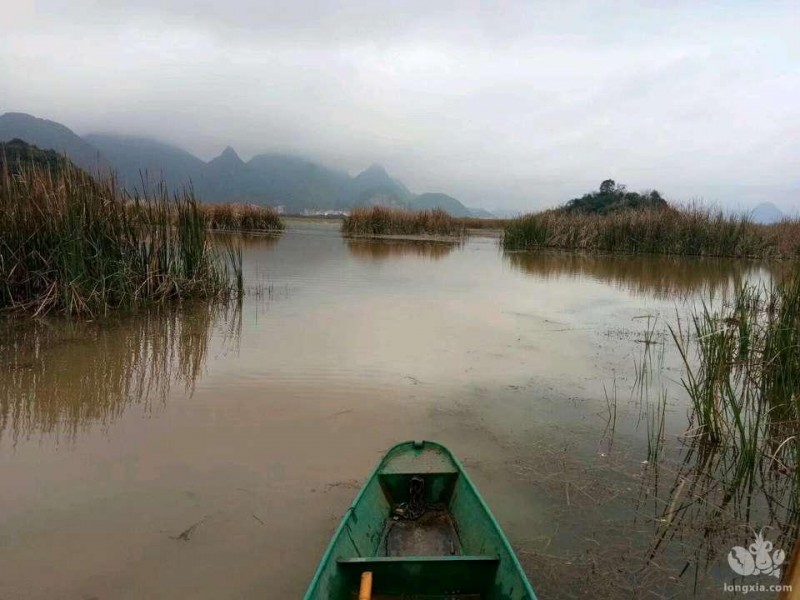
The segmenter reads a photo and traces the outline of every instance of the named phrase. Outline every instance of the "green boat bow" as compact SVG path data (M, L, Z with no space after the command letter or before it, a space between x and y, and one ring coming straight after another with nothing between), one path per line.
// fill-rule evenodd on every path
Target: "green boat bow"
M362 572L372 572L373 600L393 599L414 600L535 600L535 595L505 535L460 463L447 448L437 443L416 441L399 444L388 451L346 512L323 557L305 596L305 600L349 600L357 598Z

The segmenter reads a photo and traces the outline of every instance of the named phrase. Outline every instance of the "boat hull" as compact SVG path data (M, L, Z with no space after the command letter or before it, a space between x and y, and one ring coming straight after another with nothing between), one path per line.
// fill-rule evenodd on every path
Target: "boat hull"
M400 443L387 452L346 512L323 557L305 596L305 600L348 600L356 597L362 572L372 572L374 598L435 599L535 600L535 595L505 535L460 463L447 448L433 441Z

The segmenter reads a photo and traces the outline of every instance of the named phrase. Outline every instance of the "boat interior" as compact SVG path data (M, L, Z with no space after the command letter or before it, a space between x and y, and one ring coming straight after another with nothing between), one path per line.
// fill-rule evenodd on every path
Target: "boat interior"
M382 525L372 538L377 541L369 555L338 559L338 568L345 578L352 598L358 599L362 572L372 573L372 600L476 600L490 597L487 593L495 580L500 558L495 554L477 553L461 535L459 523L466 516L458 514L459 472L453 469L437 470L426 472L404 472L403 464L392 464L378 476L384 511Z

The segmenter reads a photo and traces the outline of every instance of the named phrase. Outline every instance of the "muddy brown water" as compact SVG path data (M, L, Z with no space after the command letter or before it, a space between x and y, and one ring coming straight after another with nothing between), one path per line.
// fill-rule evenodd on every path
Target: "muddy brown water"
M540 598L724 597L723 584L734 580L725 558L733 543L745 544L750 527L780 526L757 499L748 522L725 510L711 515L698 500L688 523L675 516L693 496L679 489L682 450L676 436L688 428L686 400L679 387L680 366L662 325L682 315L701 294L722 294L741 281L769 278L769 269L755 263L642 257L592 257L563 254L502 254L494 237L478 237L461 244L413 240L343 240L335 222L292 221L281 239L249 238L243 247L250 292L240 307L164 309L96 322L3 322L0 338L0 600L50 598L301 598L339 518L376 462L392 444L409 439L435 439L448 445L462 460L510 538ZM659 394L635 386L645 349L656 373L644 387L668 389L662 470L646 464L650 415L643 407Z

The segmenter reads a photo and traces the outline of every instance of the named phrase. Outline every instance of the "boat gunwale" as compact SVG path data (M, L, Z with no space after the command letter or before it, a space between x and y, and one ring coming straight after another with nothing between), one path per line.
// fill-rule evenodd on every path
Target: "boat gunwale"
M370 481L378 475L394 453L405 447L412 449L420 448L424 449L426 444L444 451L456 468L459 475L463 477L466 484L475 496L488 519L501 541L504 550L516 571L520 574L523 587L530 600L536 600L537 597L520 563L503 530L477 488L459 460L446 446L437 442L425 440L410 440L393 445L385 454L381 460L372 471L343 515L320 560L305 595L303 600L315 600L310 594L316 590L324 568L331 560L335 542L343 533L351 514L363 496ZM500 560L505 559L500 555Z

